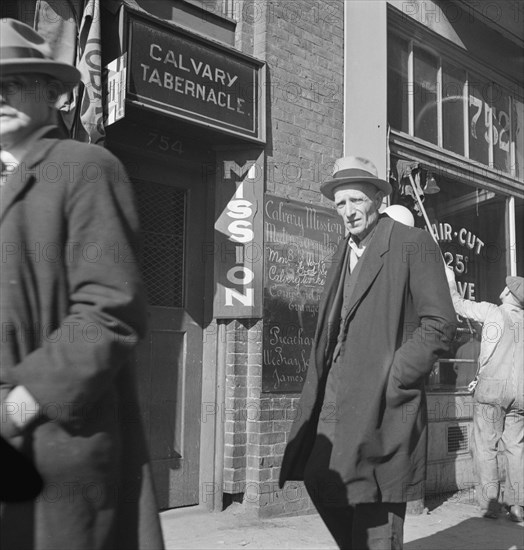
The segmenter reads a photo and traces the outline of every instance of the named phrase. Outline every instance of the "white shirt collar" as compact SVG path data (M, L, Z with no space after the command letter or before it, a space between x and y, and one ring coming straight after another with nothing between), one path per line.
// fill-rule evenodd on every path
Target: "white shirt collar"
M4 149L0 150L0 159L2 163L2 172L9 172L13 170L19 163L15 156L8 151Z
M348 244L352 250L359 258L364 252L367 246L371 240L374 234L377 224L375 224L371 231L361 240L357 243L350 234Z
M25 139L18 143L7 151L5 148L0 150L0 158L2 165L2 174L0 180L0 185L4 184L10 172L14 172L21 163L23 159L32 147L35 142L51 130L58 126L52 124L46 125L38 129Z

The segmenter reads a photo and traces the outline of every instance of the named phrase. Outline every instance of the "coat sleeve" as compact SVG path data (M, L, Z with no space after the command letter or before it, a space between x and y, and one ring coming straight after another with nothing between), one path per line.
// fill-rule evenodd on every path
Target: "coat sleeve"
M457 313L462 316L480 323L483 324L490 318L499 323L499 326L503 326L503 321L502 316L499 312L497 306L488 302L476 302L462 298L458 292L455 281L449 283L449 287L454 307Z
M129 362L130 355L138 340L145 332L145 299L137 262L138 244L138 225L131 185L122 165L113 155L101 147L76 143L70 157L77 162L76 177L63 183L67 189L63 215L67 236L68 251L64 267L65 280L58 283L68 285L69 310L54 333L45 338L41 346L25 357L15 370L18 383L26 387L35 398L43 412L48 405L56 412L58 406L61 413L59 420L76 419L111 388L120 369Z
M412 303L419 320L418 326L404 327L405 339L395 354L391 373L401 387L408 388L419 383L430 371L436 360L448 351L456 329L456 318L444 270L444 263L438 246L427 232L420 231L412 243L404 243L402 254L402 261L408 262L408 300Z

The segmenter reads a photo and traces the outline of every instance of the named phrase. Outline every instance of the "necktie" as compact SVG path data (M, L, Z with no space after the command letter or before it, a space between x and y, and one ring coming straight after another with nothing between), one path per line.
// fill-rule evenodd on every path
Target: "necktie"
M10 173L15 171L16 165L14 161L9 160L5 160L5 157L9 155L4 151L0 151L1 173L1 180L0 185L4 184L7 178Z
M1 174L0 185L3 185L8 173L7 168L3 161L0 160L1 164Z

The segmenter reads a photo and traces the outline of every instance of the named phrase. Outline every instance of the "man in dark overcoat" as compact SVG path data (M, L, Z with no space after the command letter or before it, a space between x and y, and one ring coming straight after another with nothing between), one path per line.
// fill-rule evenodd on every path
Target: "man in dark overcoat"
M1 349L0 358L1 435L33 462L44 483L41 494L28 502L2 503L0 533L2 550L50 549L162 549L163 543L132 371L133 349L145 330L145 299L137 262L138 226L130 182L120 162L104 148L61 138L56 125L55 99L80 81L77 69L52 59L49 45L33 29L14 19L0 20L0 132L2 168L0 199L1 274L0 279Z
M280 486L287 480L304 480L311 498L340 548L402 549L406 502L423 497L426 463L427 429L424 379L438 359L447 352L454 335L456 316L450 299L442 258L437 245L426 231L406 226L378 212L383 198L391 192L391 184L379 178L374 163L361 157L345 157L337 161L333 177L321 185L321 192L334 203L345 224L347 235L334 258L325 287L306 379L282 464Z

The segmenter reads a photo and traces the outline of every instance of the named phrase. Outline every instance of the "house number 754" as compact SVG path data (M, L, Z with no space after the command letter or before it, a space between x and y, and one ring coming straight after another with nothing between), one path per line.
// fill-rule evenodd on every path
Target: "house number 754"
M182 143L180 140L176 140L169 136L159 134L155 132L149 132L149 138L145 147L157 149L163 152L175 152L180 155L183 151L182 147Z

